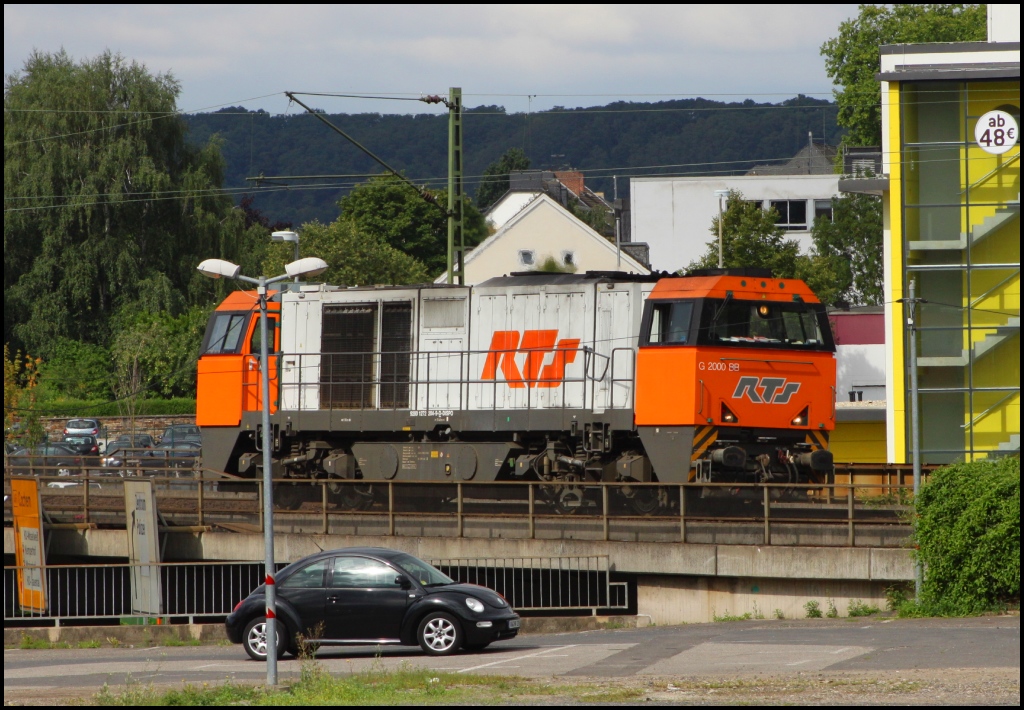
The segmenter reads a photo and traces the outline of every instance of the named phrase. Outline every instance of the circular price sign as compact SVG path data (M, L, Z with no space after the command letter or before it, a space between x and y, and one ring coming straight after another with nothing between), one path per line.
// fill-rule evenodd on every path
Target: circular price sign
M1003 154L1015 146L1019 138L1019 128L1015 119L1009 113L999 110L994 110L986 113L979 118L975 128L975 139L980 148L991 154Z

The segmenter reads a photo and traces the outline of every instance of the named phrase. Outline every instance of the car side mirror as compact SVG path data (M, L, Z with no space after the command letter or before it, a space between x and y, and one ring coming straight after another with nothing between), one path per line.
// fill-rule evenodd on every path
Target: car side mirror
M408 589L412 587L410 580L404 575L397 575L395 578L395 584L399 586L403 589Z

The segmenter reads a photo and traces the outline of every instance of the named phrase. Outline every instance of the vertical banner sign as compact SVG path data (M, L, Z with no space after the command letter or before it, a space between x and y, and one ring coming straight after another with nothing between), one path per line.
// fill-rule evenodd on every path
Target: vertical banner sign
M124 485L126 516L128 527L128 548L131 577L131 611L136 614L158 615L162 613L161 579L159 563L158 527L156 505L152 480L125 480Z
M45 614L47 610L46 577L44 566L44 544L41 505L37 478L17 478L11 480L12 504L16 550L17 577L20 609L24 612Z

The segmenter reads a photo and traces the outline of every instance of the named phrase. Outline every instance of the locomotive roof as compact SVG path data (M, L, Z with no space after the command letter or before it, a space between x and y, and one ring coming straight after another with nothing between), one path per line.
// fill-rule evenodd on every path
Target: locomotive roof
M478 287L497 287L520 286L553 285L588 284L599 282L632 283L646 283L658 281L663 276L658 274L641 274L616 271L588 271L581 274L538 272L513 272L508 275L492 278L479 284Z
M668 277L659 280L648 299L723 298L730 294L739 300L801 301L812 303L821 302L803 281L796 279L786 279L763 276L710 275L706 276Z

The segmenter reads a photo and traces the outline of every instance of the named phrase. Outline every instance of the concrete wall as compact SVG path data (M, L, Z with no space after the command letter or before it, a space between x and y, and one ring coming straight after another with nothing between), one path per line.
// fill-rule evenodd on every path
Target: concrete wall
M805 603L816 600L823 615L827 612L830 599L840 616L847 617L850 601L855 600L885 609L885 589L892 583L856 580L822 580L780 579L753 577L703 577L656 575L641 575L637 581L637 612L659 625L708 622L724 616L741 616L748 613L755 618L774 618L777 609L786 618L804 618L806 614Z
M715 190L738 190L746 200L808 199L808 222L813 222L815 199L829 199L838 194L838 175L795 175L791 176L753 176L670 178L633 178L630 182L631 218L631 240L649 243L652 269L674 271L686 267L706 251L706 243L716 238L710 231L712 220L718 213L719 203ZM805 253L812 244L809 230L788 232L787 238L796 239Z

